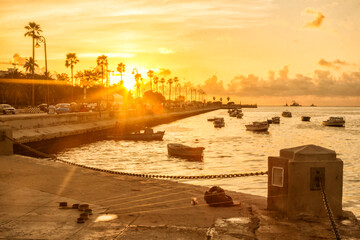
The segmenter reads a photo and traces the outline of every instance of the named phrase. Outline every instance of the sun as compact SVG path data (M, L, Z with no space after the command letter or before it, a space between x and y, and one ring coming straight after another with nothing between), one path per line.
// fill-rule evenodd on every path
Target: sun
M126 72L124 74L123 72L122 78L124 82L124 87L128 90L134 90L135 86L135 81L134 77L130 72L130 74ZM121 75L119 72L115 71L110 74L110 85L117 84L121 81Z

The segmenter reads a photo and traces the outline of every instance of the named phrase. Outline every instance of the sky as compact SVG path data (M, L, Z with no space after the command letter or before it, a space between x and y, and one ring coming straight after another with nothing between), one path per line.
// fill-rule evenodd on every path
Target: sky
M229 96L231 101L264 105L281 105L295 101L303 105L317 104L335 106L339 105L360 106L360 0L305 0L301 1L289 0L163 0L106 0L101 1L89 0L65 0L61 1L47 0L0 0L0 70L5 70L10 67L12 62L19 62L20 69L24 60L32 55L31 38L24 37L25 27L30 22L35 22L40 25L47 43L48 71L70 74L70 69L65 67L66 53L75 53L80 61L75 67L75 72L96 67L96 58L103 54L109 57L109 70L116 70L117 64L123 62L126 66L126 78L132 79L131 70L136 67L145 79L147 69L152 69L158 74L168 72L162 77L168 78L177 76L182 83L189 82L205 91L210 99L214 96L224 99ZM44 69L44 47L36 49L35 58L40 67Z

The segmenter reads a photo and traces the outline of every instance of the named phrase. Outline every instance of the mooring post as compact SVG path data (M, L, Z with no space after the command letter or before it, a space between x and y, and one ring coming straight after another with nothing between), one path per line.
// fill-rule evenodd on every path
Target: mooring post
M332 210L334 217L338 218L342 216L342 198L343 176L343 163L341 159L337 158L335 151L314 145L305 145L297 147L284 149L280 150L280 157L268 157L268 191L267 206L269 210L276 210L281 212L291 219L295 219L303 216L326 217L327 213L324 204L322 193L322 186L328 197L329 204Z
M12 155L13 153L13 142L8 138L12 138L12 131L11 127L6 125L2 125L1 127L0 125L0 155Z

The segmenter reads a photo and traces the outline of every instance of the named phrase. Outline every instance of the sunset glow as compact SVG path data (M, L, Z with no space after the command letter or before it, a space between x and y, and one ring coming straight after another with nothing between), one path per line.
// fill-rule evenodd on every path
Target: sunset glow
M0 70L12 69L14 62L24 72L23 65L26 58L32 56L31 39L24 37L24 26L31 22L35 22L40 25L47 42L48 70L52 73L66 73L70 75L70 69L64 66L66 53L73 52L77 54L79 61L74 68L74 72L95 67L97 56L104 55L108 56L109 70L115 73L118 64L122 62L127 66L124 75L124 84L127 89L134 89L135 80L131 73L134 68L138 68L145 82L149 81L145 69L165 69L170 73L162 77L180 77L182 84L189 82L205 91L208 96L229 97L233 100L267 105L280 104L296 99L306 106L314 102L320 105L360 105L360 47L358 43L360 39L360 4L358 0L339 1L317 0L294 1L276 0L232 0L211 2L202 0L188 1L149 1L145 0L121 1L112 0L103 2L93 0L57 1L23 0L15 1L5 0L1 2L0 17L1 33ZM42 44L35 52L35 59L39 66L36 72L44 73L44 49ZM115 75L110 78L111 84L117 83L120 77Z

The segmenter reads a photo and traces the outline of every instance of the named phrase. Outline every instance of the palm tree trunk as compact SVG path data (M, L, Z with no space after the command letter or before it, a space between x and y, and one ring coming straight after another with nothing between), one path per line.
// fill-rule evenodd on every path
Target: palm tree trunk
M32 83L32 106L36 105L35 104L35 92L34 81L35 75L34 77L35 59L35 40L34 36L35 32L33 30L33 37L32 35L33 40L32 44L33 56L32 73L33 82Z

